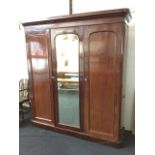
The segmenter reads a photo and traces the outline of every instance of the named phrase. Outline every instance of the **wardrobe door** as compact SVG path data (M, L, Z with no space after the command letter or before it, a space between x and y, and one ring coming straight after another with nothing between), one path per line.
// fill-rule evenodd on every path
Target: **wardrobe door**
M53 71L54 97L55 111L56 123L55 121L56 126L63 128L71 129L80 131L81 127L81 106L82 100L81 96L82 90L82 83L83 71L82 58L81 43L80 39L82 34L79 28L59 28L57 29L52 29L51 32L51 37L53 56L52 55L53 60L52 60L54 68Z
M84 41L85 63L85 79L86 77L85 86L85 107L84 105L85 113L85 130L90 134L101 139L118 142L119 141L120 115L120 102L121 94L120 96L121 88L121 65L122 61L121 44L121 36L122 29L121 31L122 26L119 24L104 24L102 25L85 26L84 31Z
M38 31L40 30L36 31L26 31L27 52L29 68L30 88L30 98L32 102L32 121L35 122L48 124L52 124L53 122L53 106L51 100L52 102L52 96L50 88L51 81L50 78L50 72L49 65L50 67L49 56L49 32L48 30L44 30Z

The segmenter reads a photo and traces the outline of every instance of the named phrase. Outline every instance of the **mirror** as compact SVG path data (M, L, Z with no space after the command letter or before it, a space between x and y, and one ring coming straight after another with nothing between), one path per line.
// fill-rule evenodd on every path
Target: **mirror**
M56 48L56 52L57 72L57 79L58 99L58 112L59 124L70 126L77 127L79 128L80 124L79 117L80 119L79 106L79 39L77 35L73 34L63 34L56 36L55 42Z

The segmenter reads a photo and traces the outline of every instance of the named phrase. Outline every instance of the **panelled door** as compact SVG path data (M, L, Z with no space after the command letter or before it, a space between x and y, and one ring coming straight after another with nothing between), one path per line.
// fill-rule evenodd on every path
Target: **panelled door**
M85 88L84 93L85 97L84 104L84 129L87 133L99 138L101 138L113 141L117 141L119 138L120 109L120 107L121 74L120 76L121 70L122 57L121 48L121 27L119 23L117 24L102 24L98 25L84 26L84 40L83 45L84 43L85 61Z
M71 27L67 28L61 28L51 29L51 43L52 61L53 71L51 79L53 84L54 94L53 93L54 98L55 112L55 125L58 127L76 130L79 131L82 129L82 116L83 88L83 84L84 68L82 42L83 29L79 27Z
M49 30L35 30L27 31L26 29L26 36L27 48L28 54L27 52L29 70L30 86L30 98L32 102L32 115L33 113L32 120L34 122L38 122L50 125L53 124L53 117L54 119L53 112L53 105L50 84L51 84L50 77L50 72L49 65L50 67L49 56L49 39L48 41L49 35Z

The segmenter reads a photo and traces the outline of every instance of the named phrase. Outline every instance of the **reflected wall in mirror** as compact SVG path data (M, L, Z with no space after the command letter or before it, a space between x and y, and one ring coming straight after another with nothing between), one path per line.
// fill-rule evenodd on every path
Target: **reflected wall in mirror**
M56 52L57 72L57 79L58 99L58 112L59 124L75 127L79 128L80 124L79 117L80 119L79 102L79 39L77 35L73 34L62 34L57 36L56 37L55 42L56 48Z

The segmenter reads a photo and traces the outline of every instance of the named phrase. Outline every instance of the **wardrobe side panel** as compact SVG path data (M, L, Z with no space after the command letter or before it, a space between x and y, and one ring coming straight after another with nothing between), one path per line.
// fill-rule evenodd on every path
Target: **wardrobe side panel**
M48 39L49 35L49 31L46 30L42 31L30 31L26 32L26 38L28 57L30 78L31 87L31 91L30 95L32 99L32 105L33 121L38 121L46 123L53 123L53 117L52 112L53 114L52 101L51 103L52 99L50 84L51 84L50 77L50 72L49 53L49 41Z

